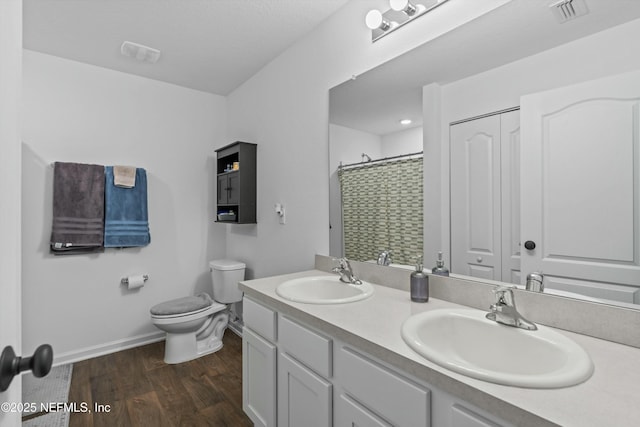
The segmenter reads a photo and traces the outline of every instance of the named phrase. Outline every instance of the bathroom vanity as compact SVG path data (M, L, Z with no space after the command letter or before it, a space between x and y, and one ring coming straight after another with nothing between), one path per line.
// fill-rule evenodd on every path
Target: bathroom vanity
M401 337L402 324L409 316L432 310L470 308L434 297L427 304L411 303L408 291L374 284L374 294L365 300L344 304L312 304L293 302L279 296L275 289L283 282L303 277L329 274L318 269L304 272L242 282L240 286L244 293L243 376L243 409L257 426L345 426L349 425L386 426L478 427L483 426L633 426L640 420L640 409L634 400L640 390L640 349L561 330L555 330L577 343L589 354L595 366L593 376L583 383L568 388L542 389L512 387L475 379L446 369L424 358L410 348Z

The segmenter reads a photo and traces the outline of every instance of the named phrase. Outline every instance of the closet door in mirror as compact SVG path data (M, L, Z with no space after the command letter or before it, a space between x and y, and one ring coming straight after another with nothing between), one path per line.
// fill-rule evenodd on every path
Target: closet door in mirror
M546 287L575 291L595 297L638 302L640 279L640 130L640 72L636 71L530 95L523 97L521 105L522 129L521 169L522 189L521 213L522 217L522 240L535 242L535 248L522 251L522 275L535 271L544 272Z
M501 248L500 139L500 118L498 114L450 126L451 188L451 272L484 279L501 280Z

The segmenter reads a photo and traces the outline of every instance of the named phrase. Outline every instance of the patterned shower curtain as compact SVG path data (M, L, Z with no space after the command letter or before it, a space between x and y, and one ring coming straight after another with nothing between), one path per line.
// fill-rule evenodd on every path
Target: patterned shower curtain
M344 248L346 257L358 261L377 260L378 254L383 250L390 250L392 254L392 262L396 263L414 265L418 256L423 254L423 161L421 157L368 164L339 170L339 176L342 198Z

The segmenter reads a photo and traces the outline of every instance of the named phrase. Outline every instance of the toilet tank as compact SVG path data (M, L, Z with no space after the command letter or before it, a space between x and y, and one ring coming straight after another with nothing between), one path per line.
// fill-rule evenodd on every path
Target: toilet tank
M216 302L227 304L242 301L243 294L238 287L238 282L244 280L245 269L246 265L242 262L222 259L224 260L214 260L209 263L212 278L213 288L213 297Z

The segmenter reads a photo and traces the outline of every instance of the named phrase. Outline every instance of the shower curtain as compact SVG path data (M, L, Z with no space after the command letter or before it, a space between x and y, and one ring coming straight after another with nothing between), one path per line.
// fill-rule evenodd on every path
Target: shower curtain
M393 263L414 265L418 256L423 254L423 162L421 157L386 161L339 169L338 173L342 197L343 229L345 257L358 261L377 260L378 254L383 250L391 250Z

